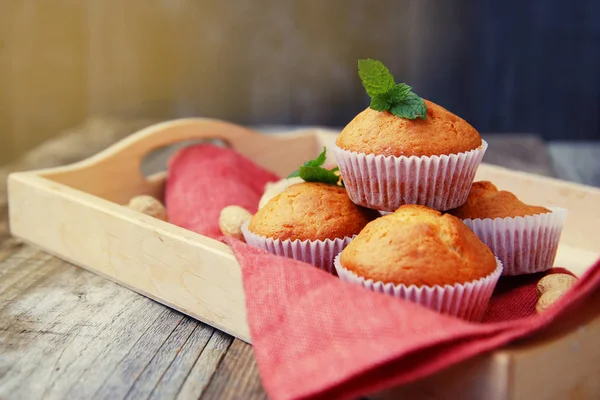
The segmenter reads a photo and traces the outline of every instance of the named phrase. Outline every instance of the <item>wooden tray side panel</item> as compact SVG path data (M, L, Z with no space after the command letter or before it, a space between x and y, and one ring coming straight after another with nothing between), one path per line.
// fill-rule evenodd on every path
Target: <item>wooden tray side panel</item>
M600 293L596 292L575 311L564 315L542 332L520 340L491 354L496 359L503 357L509 360L508 399L515 400L540 399L600 399L600 382L598 378L600 370L600 348L597 344L600 333Z
M376 400L412 399L427 399L494 400L509 400L509 389L510 359L505 356L497 357L487 354L466 361L417 381L375 394L370 397Z
M37 176L25 173L12 175L9 179L9 190L11 230L14 235L41 247L51 253L80 266L250 343L240 267L229 247L220 242L194 233L134 211Z

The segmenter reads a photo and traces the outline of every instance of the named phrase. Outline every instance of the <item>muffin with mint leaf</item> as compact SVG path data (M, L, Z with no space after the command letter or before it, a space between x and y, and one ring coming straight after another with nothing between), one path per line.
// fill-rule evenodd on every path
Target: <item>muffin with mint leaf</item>
M415 94L410 86L403 83L396 84L393 76L381 62L369 58L358 62L359 75L367 93L371 98L370 106L356 116L338 135L333 151L350 198L358 205L390 212L405 204L419 204L441 211L458 207L466 201L474 176L487 148L487 144L469 123L442 107Z
M357 205L351 201L341 183L337 168L327 169L323 167L326 155L325 150L314 160L308 161L289 177L301 177L302 182L290 185L266 202L249 221L242 226L242 233L247 244L262 248L272 253L306 262L334 274L333 261L336 255L341 252L367 223L380 216L378 212Z

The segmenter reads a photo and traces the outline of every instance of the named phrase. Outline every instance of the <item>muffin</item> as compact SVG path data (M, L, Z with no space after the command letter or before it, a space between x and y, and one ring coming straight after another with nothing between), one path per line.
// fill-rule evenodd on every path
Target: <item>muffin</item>
M419 205L404 205L392 213L370 222L335 259L335 267L341 280L358 284L368 289L412 301L440 312L471 320L481 320L502 270L502 264L471 230L456 217Z
M504 190L498 190L494 184L488 181L479 181L473 183L470 193L465 204L447 212L461 219L494 253L503 263L503 275L520 275L545 271L553 267L563 226L567 215L566 209L556 207L550 208L534 205L525 204L512 193Z
M248 244L263 248L272 253L304 261L335 274L333 259L369 222L380 216L376 211L360 207L351 201L343 187L319 182L302 182L291 185L268 201L241 229Z
M477 169L487 148L487 144L473 127L464 120L442 107L428 100L423 100L427 108L425 119L409 119L399 117L388 111L378 111L368 108L357 115L342 131L338 136L333 150L350 198L357 204L382 211L392 211L405 204L420 204L442 211L458 207L466 200Z

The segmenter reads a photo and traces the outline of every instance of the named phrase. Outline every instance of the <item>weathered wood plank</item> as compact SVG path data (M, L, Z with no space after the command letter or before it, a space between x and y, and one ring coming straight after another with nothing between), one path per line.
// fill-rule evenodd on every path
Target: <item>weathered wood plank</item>
M154 398L158 392L162 391L166 392L178 390L191 366L197 358L208 342L214 330L187 317L185 317L157 353L139 379L125 398L129 399L146 398ZM182 378L176 375L182 363L186 366L181 369L184 374ZM163 398L174 398L173 394ZM172 378L180 378L174 382Z
M19 240L15 238L9 238L2 240L2 234L0 230L0 262L1 262L23 246L23 243Z
M210 356L200 357L202 351L210 345L215 345L214 354L222 354L226 349L222 341L211 340L213 329L126 289L30 247L26 246L0 264L0 384L0 398L43 398L48 399L71 398L174 398L188 377L208 382L219 361L193 367L199 361L211 360Z
M0 378L0 393L5 395L12 394L21 394L25 397L64 398L74 385L85 383L92 393L98 380L103 379L103 374L108 374L114 362L113 352L121 355L128 350L128 344L139 337L157 317L152 308L157 306L153 302L134 295L129 291L52 257L48 262L38 268L35 284L11 285L13 291L21 292L1 310L3 336L8 342L9 347L16 347L19 351L14 352L6 351L4 360L12 366L9 372Z
M167 398L171 399L176 398L190 371L197 361L200 355L206 347L215 331L214 329L203 324L199 324L188 317L189 322L194 328L189 338L183 345L178 348L177 355L166 369L158 385L157 384L148 398L155 399L160 399ZM214 369L208 373L212 376ZM137 397L130 397L134 399Z
M2 273L0 284L0 314L3 318L0 321L0 329L5 328L14 320L11 316L15 316L15 309L13 301L37 285L40 281L60 267L59 261L44 253L27 248L25 248L14 256L9 258L4 264L7 267L1 269ZM10 306L13 306L11 315L2 312Z
M110 399L125 398L128 393L133 393L139 382L143 382L147 381L147 370L151 367L151 363L155 362L157 355L174 335L184 316L178 313L170 312L166 309L161 311L156 323L152 324L141 339L137 341L126 356L116 365L112 368L112 372L102 384L98 390L94 393L93 398L100 399Z
M2 265L3 267L0 271L0 293L2 293L5 299L7 295L6 290L12 285L23 277L27 277L31 271L30 270L35 269L39 266L39 262L31 268L32 263L27 263L35 256L42 257L42 262L48 261L51 256L46 255L31 247L26 247L18 251L13 251L9 259L6 260Z
M255 359L254 359L252 347L242 341L235 339L218 368L206 390L201 397L203 399L211 399L232 400L242 397L247 400L262 399L266 399L267 397L261 384Z
M206 347L202 352L186 379L177 396L177 400L198 399L202 394L208 385L214 371L216 371L219 364L227 352L233 341L233 337L219 331L215 331Z

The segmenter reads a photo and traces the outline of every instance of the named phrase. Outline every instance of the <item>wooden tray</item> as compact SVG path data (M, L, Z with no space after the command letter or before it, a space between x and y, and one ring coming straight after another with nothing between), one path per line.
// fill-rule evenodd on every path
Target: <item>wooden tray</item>
M165 172L145 178L140 169L141 159L151 151L180 141L204 139L219 139L259 164L281 175L286 175L309 158L314 158L322 148L333 143L337 132L313 129L285 135L263 135L236 125L209 119L183 119L159 124L138 132L93 157L70 166L11 174L8 181L10 226L12 234L53 254L250 343L240 268L229 247L223 243L142 214L122 206L134 195L147 194L163 198ZM558 323L543 334L448 369L426 379L380 394L375 397L419 396L427 395L431 398L447 398L450 393L460 399L600 398L600 345L600 295L588 307ZM600 213L600 190L586 186L482 164L475 178L491 180L501 188L513 191L526 202L568 208L569 214L562 236L556 263L580 274L600 257L600 242L596 237Z

